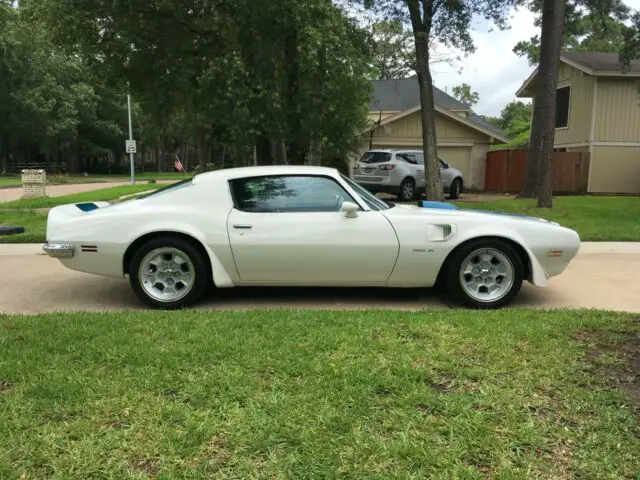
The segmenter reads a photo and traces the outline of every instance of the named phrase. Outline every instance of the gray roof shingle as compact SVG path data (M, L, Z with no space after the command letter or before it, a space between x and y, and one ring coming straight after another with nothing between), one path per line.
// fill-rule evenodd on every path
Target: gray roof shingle
M591 52L562 52L561 56L571 61L598 72L618 72L622 70L617 53ZM630 72L636 73L640 73L640 59L637 59L630 62Z
M403 111L411 108L420 105L420 97L417 76L414 76L404 79L378 80L373 82L374 89L371 101L369 107L370 111ZM470 111L469 115L467 119L481 127L486 129L499 135L504 136L504 131L483 119L482 117L472 112L470 108L446 93L434 86L433 88L435 104L447 110L466 110Z

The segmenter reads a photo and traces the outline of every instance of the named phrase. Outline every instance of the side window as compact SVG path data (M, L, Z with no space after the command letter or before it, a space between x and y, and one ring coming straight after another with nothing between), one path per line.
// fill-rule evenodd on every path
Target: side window
M352 198L337 182L330 178L318 176L272 176L268 177L255 177L232 180L230 184L236 208L243 211L257 213L287 213L310 212L332 212L339 211L343 202L348 201L355 202Z
M415 156L411 153L403 153L397 155L397 158L407 163L413 164L417 164L417 161Z
M415 155L417 163L420 165L423 165L424 163L424 154L422 153L416 153Z

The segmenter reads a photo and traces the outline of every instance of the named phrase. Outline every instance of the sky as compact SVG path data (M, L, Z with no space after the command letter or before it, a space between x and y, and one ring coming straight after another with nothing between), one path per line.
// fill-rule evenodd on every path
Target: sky
M530 66L527 59L519 57L511 50L521 40L526 40L540 33L538 28L534 26L534 15L526 9L521 8L512 12L511 29L503 31L495 29L490 32L486 22L478 22L474 25L472 33L476 51L459 62L457 66L462 72L443 64L434 65L432 73L435 86L450 93L453 87L464 82L470 84L473 90L478 92L480 100L474 109L479 115L498 116L505 105L516 98L515 93L534 68ZM640 9L640 0L628 0L624 2L634 9Z

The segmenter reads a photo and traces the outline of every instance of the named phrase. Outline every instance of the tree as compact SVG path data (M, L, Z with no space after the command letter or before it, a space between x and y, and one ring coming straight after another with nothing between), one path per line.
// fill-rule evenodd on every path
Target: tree
M420 89L422 135L425 163L426 197L431 200L442 200L443 195L437 151L435 124L435 113L432 77L430 67L430 53L432 45L437 42L467 53L474 52L474 45L470 33L471 20L474 14L479 14L492 21L500 28L506 27L506 13L518 0L459 0L453 1L431 0L363 0L366 7L376 9L386 20L397 19L405 22L410 20L416 51L416 71Z
M625 42L623 33L628 30L624 23L629 19L630 10L623 0L573 0L565 2L565 14L562 50L577 51L617 52ZM528 40L518 42L513 50L517 55L527 57L531 65L539 64L540 57L540 36L536 35ZM536 14L535 25L541 27L542 0L527 0L526 5ZM606 14L602 13L606 8Z
M461 83L463 84L453 87L452 91L454 98L455 98L462 103L470 107L471 107L478 103L479 99L479 95L478 92L472 90L470 85L466 83Z
M506 136L512 140L509 143L498 146L497 149L528 147L531 129L532 111L532 105L521 101L512 101L503 108L499 117L485 117L486 120L505 131Z
M553 151L555 132L555 112L559 65L559 60L562 43L565 14L565 1L549 0L544 0L542 11L542 19L540 61L538 69L531 140L528 154L524 188L519 197L531 197L538 193L538 207L552 208L552 188L553 184L552 167Z
M376 73L376 78L380 80L405 78L409 76L411 71L415 70L415 47L413 41L411 32L406 30L402 22L396 18L388 21L382 21L374 22L371 28L372 35L374 43L374 62L373 67Z

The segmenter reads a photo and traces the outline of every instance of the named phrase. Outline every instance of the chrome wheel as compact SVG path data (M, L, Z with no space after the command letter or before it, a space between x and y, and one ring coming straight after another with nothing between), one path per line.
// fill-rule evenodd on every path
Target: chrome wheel
M508 256L495 248L483 248L474 251L467 256L461 264L460 273L460 282L465 293L475 301L488 303L498 301L508 294L514 284L515 272L514 266Z
M194 286L195 276L195 269L190 257L179 249L168 247L162 247L150 251L141 261L138 273L140 284L145 293L158 302L174 302L188 295Z

